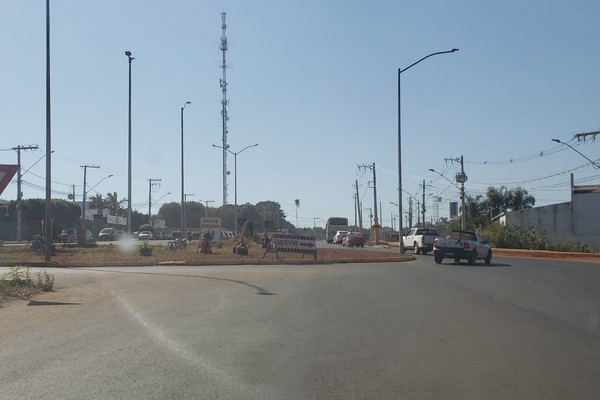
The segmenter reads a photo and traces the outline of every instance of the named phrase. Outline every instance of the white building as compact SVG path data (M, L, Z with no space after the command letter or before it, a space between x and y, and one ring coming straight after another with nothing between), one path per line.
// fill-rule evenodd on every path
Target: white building
M502 213L497 219L502 223L525 229L532 226L537 230L544 233L547 239L554 242L559 242L564 240L575 241L595 247L600 247L600 185L575 186L571 174L571 201L562 203Z

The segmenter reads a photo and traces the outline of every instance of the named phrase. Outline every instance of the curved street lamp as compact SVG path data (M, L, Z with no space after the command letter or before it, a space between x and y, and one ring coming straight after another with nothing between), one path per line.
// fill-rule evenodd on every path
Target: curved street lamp
M228 145L226 148L216 145L212 144L213 147L222 149L234 155L234 190L235 206L234 210L235 214L235 231L236 237L238 234L238 214L237 191L237 155L249 148L258 146L258 144L255 144L247 146L237 152L230 151Z
M591 163L593 168L600 169L600 164L596 161L594 161L589 158L567 143L563 142L558 139L550 139L553 141L560 144L567 146L576 152L587 160Z
M128 79L129 83L128 88L128 192L127 225L127 232L130 236L132 233L132 152L131 145L132 141L131 136L131 95L132 91L131 78L131 71L132 61L135 59L130 51L125 51L125 54L128 58Z
M453 48L453 49L446 51L432 53L424 57L403 69L398 68L398 181L399 211L399 215L402 216L402 179L401 156L401 78L401 73L407 70L428 58L433 56L451 53L458 51L460 49ZM402 218L400 218L399 228L399 232L402 232ZM402 254L403 250L403 245L401 240L399 246L399 250Z
M184 211L185 205L184 180L184 110L187 105L192 103L187 100L181 108L181 218L180 222L181 228L181 234L180 238L183 239L183 235L185 231L185 209Z

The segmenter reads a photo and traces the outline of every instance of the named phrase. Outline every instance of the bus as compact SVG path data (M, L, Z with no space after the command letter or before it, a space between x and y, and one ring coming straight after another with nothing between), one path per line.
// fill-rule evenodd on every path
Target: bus
M337 231L348 231L349 229L348 222L348 218L342 217L331 217L327 219L325 230L325 234L327 243L332 243L333 237Z

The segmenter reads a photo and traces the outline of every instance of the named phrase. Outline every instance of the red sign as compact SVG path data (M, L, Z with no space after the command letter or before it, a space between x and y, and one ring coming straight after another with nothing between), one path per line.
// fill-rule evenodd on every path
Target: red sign
M18 165L12 165L0 164L0 195L1 195L12 179L15 174L18 170Z

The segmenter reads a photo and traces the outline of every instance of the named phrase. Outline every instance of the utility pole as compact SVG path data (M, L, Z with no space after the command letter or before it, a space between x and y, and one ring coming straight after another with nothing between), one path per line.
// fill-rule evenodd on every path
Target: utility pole
M86 240L86 230L85 217L86 195L86 190L87 168L101 168L97 165L90 165L86 164L81 166L84 170L83 194L82 201L82 205L81 209L82 211L80 228L77 233L77 239L79 245L85 244Z
M35 145L20 145L11 149L15 150L17 153L18 162L17 177L17 201L16 205L17 213L17 226L16 239L19 243L22 238L22 195L23 197L22 188L21 158L21 150L37 150L39 146Z
M204 200L205 206L205 215L206 217L210 216L208 214L208 205L209 203L213 203L215 201L213 200Z
M359 181L355 180L356 201L356 209L358 212L358 222L359 232L362 232L363 227L362 224L362 207L359 195L358 186L359 188L358 182Z
M151 215L151 210L152 202L151 195L153 186L154 187L158 187L160 186L159 182L161 182L161 179L157 179L152 178L148 179L149 185L149 209L148 224L152 226ZM182 234L183 236L183 231Z
M576 134L575 137L578 141L584 141L589 137L587 136L592 136L592 140L595 140L597 135L599 135L600 133L600 131L593 131L595 132L590 132L586 133Z
M376 177L376 171L375 162L371 165L358 165L358 169L362 168L369 169L373 172L373 181L374 203L374 222L371 226L375 232L375 244L378 244L378 233L380 226L378 218L377 200Z
M227 143L227 138L228 132L227 123L229 118L227 112L227 107L228 103L227 98L227 87L226 72L227 68L226 57L226 53L228 50L228 43L226 33L226 12L221 12L222 22L222 30L221 43L219 48L222 52L222 77L220 80L220 86L222 90L222 109L221 113L222 117L222 138L223 160L223 205L227 205L227 192L228 188L227 181L228 172L227 167L227 151L229 147Z
M467 177L464 172L464 159L462 155L459 157L461 158L445 159L445 161L460 162L461 168L461 172L455 176L456 182L461 184L460 194L461 202L461 230L465 229L466 222L465 219L465 189L464 185L468 178Z
M423 223L422 227L424 228L426 219L425 218L426 207L425 202L425 179L423 179L423 183L422 198L422 219Z
M318 218L320 217L315 217L311 218L313 219L313 231L316 230L316 220L320 219ZM313 233L314 235L314 232Z
M354 201L354 226L357 227L357 204L358 200L355 194L353 194L352 197Z
M408 202L409 200L409 204L408 221L408 227L411 228L413 227L413 204L412 197L409 197Z
M369 210L370 225L373 226L373 209L371 208L365 208L365 210Z

